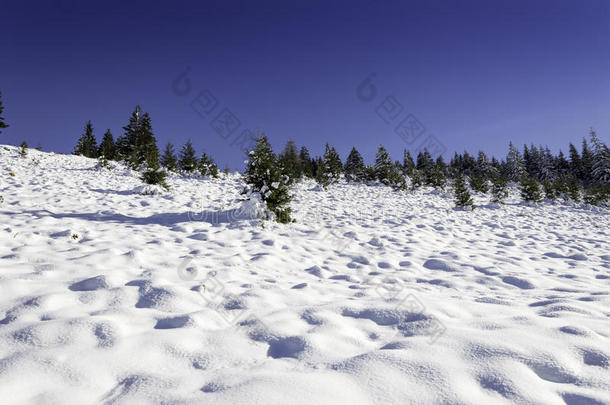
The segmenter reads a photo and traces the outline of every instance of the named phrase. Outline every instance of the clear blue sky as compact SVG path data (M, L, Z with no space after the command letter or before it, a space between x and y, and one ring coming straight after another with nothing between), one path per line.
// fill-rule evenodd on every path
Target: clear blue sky
M335 146L344 160L351 147L356 146L370 162L379 143L385 145L395 159L400 159L405 146L415 149L432 134L442 146L447 159L457 150L482 151L503 156L510 140L520 145L531 142L565 150L570 141L578 143L592 125L606 143L610 137L610 1L602 1L294 1L260 2L252 1L162 2L140 1L25 1L3 1L0 7L0 84L9 128L0 135L0 143L40 143L45 150L70 153L87 119L92 121L99 140L107 127L117 136L137 103L150 113L160 148L170 139L179 146L190 137L198 149L212 154L221 167L241 168L244 156L232 142L244 129L265 131L277 151L290 137L316 155L322 152L325 141ZM210 124L226 107L239 120L240 126L224 140ZM426 131L412 131L407 143L393 130L411 113ZM173 90L173 81L189 67L190 92L183 96ZM356 89L374 71L375 98L365 101L371 94ZM199 98L198 113L190 105L203 90L210 91ZM390 95L402 108L388 101L377 107Z

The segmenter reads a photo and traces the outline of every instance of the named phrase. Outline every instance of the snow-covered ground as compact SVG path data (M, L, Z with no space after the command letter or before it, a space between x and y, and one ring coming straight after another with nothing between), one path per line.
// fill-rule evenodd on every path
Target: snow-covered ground
M86 403L317 404L486 404L517 403L546 404L610 404L610 211L560 203L529 207L512 198L503 208L489 206L485 198L477 195L475 212L454 211L451 195L430 191L399 193L386 188L339 184L324 192L310 182L298 183L293 207L298 223L285 225L246 219L236 200L241 184L238 175L209 179L171 177L172 191L163 195L140 195L132 192L140 183L137 174L121 169L95 169L96 160L31 151L25 160L17 156L17 148L0 146L0 392L1 403Z

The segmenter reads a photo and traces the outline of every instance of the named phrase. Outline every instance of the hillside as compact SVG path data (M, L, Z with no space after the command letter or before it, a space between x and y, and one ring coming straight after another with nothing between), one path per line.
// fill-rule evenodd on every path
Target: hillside
M25 159L18 156L16 147L0 145L0 350L0 398L11 398L13 403L113 403L284 404L289 397L291 404L525 403L610 404L610 217L608 209L561 202L531 206L520 203L514 188L505 206L493 206L484 195L476 195L474 212L454 211L451 195L428 189L399 193L388 187L339 183L325 191L309 180L296 185L292 206L297 223L285 225L250 218L237 201L242 185L239 174L223 175L218 180L169 176L170 192L159 195L141 195L133 191L142 184L137 173L120 167L96 169L96 159L31 151Z

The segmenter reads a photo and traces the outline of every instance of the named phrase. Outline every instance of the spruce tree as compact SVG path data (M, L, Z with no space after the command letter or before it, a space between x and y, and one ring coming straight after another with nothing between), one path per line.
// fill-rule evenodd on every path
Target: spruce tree
M583 184L588 185L592 184L593 180L593 175L592 175L595 158L593 151L590 148L587 140L583 138L581 156L582 171L581 176L581 180Z
M568 199L569 199L575 202L579 202L581 199L582 192L582 188L576 178L572 176L570 176L567 181L566 184L566 191Z
M461 208L466 208L473 209L474 207L472 197L468 189L463 175L459 173L456 178L454 182L454 199L456 207Z
M288 175L291 179L296 180L300 179L302 176L302 170L301 163L295 143L291 138L287 143L282 154L280 154L279 159L280 164L283 168L284 174Z
M447 182L447 174L448 168L444 161L442 155L439 155L434 165L434 169L427 180L427 184L435 188L444 189Z
M302 169L303 176L310 178L314 178L314 168L315 162L311 158L308 150L304 145L300 150L299 157Z
M392 177L392 173L394 170L394 166L392 160L389 155L387 151L381 144L378 148L375 159L375 163L374 166L377 180L386 185L390 183L390 177Z
M326 187L339 181L342 169L342 163L334 147L330 147L328 142L325 147L325 151L323 159L323 165L320 171L319 169L316 178L319 183Z
M8 128L9 126L10 125L6 124L4 117L2 116L4 108L2 102L2 94L0 90L0 134L2 133L2 129Z
M249 191L258 193L269 211L277 222L284 223L291 222L291 209L289 205L292 198L290 191L290 180L288 176L284 175L278 163L278 159L274 153L265 135L257 139L256 148L250 152L244 179L249 186Z
M141 120L140 111L140 107L138 104L135 108L130 117L127 125L123 127L124 133L123 135L117 138L116 145L116 150L117 158L126 162L132 168L136 160L136 155L135 150L137 146L140 135Z
M592 144L594 149L593 150L592 179L594 184L602 186L610 183L610 150L597 136L594 130L591 128L590 135Z
M211 157L204 152L202 152L202 155L197 164L197 168L202 176L207 176L218 177L218 170L217 166Z
M520 181L520 191L522 200L528 202L538 203L542 200L542 195L539 184L535 178L528 176L524 176Z
M181 150L178 165L179 169L184 172L191 173L195 171L197 167L197 162L196 153L194 148L190 139L184 144Z
M506 158L505 167L505 176L510 180L514 181L520 179L524 174L525 170L523 161L520 153L518 149L510 141L509 146L509 151Z
M489 187L488 180L485 176L479 173L476 173L471 176L470 181L470 185L473 190L481 193L485 194L489 191Z
M86 124L84 133L79 139L74 151L74 154L84 156L90 158L97 158L98 154L97 142L93 133L93 128L90 120Z
M348 156L344 168L345 176L347 181L352 181L365 182L364 162L361 154L353 147Z
M167 142L166 146L160 160L161 165L169 171L176 172L178 163L173 144L171 142Z
M506 179L498 175L492 177L491 182L492 183L491 188L491 201L500 204L504 204L504 200L507 198L508 194L507 183Z
M418 153L416 167L423 175L424 177L425 184L432 185L431 180L434 172L435 164L433 159L427 148L424 148L423 152Z
M409 151L410 150L404 149L403 154L403 163L402 165L403 169L403 173L407 176L411 176L413 171L415 168L415 164L413 159Z
M98 156L103 156L107 160L116 160L116 152L114 140L113 136L109 128L105 133L102 141L100 144L98 152Z
M153 133L152 128L151 120L148 113L144 113L142 116L139 127L136 132L136 138L131 160L132 167L138 168L145 164L150 167L150 165L159 166L159 152L156 143L156 139Z

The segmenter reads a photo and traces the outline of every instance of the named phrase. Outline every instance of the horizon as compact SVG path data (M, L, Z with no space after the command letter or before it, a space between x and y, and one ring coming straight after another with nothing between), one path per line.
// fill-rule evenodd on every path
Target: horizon
M34 2L7 5L3 27L7 58L0 68L4 80L0 85L5 119L10 126L0 136L0 143L40 145L44 151L71 153L87 121L91 119L98 143L108 127L117 138L136 104L150 114L160 150L170 140L178 150L190 137L199 155L204 149L222 169L227 164L231 170L242 170L244 157L239 146L243 131L264 132L278 153L290 138L309 149L312 156L322 155L325 142L336 148L343 162L353 145L371 163L379 145L385 146L394 160L401 160L404 147L414 156L427 144L449 161L455 152L476 155L478 150L502 160L510 144L548 146L553 152L566 151L570 142L579 147L591 127L606 144L610 130L610 81L606 75L610 68L609 2L506 2L489 4L482 2L389 3L383 7L368 2L321 4L214 2L203 5L186 1L168 7L139 3L81 4L65 0L60 6ZM399 134L397 129L402 122L415 125L418 131ZM187 71L188 85L179 77Z

